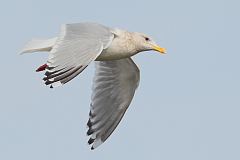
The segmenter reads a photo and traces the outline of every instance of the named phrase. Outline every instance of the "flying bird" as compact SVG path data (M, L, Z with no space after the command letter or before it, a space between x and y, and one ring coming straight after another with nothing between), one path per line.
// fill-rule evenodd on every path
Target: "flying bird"
M91 147L91 149L94 149L104 142L112 133L119 123L130 104L133 98L136 88L138 87L140 76L139 70L137 66L130 57L140 52L152 50L157 51L163 54L166 53L166 50L157 45L150 37L142 33L128 31L116 28L110 28L100 24L94 23L76 23L74 24L66 24L61 27L60 35L54 38L42 40L43 39L34 39L27 43L21 53L44 52L49 52L49 56L47 62L39 67L36 71L45 71L45 76L43 79L50 88L60 86L70 81L79 74L93 61L95 61L95 74L93 82L93 90L90 107L89 118L87 124L88 128L87 135L90 136L88 143Z

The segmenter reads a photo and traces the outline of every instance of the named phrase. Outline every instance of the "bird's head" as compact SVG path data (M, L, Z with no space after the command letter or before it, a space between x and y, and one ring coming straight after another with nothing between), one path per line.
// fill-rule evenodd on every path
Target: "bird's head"
M134 32L133 31L132 36L135 42L136 47L139 52L143 51L147 51L152 50L156 51L162 54L165 54L166 53L166 49L161 47L155 43L153 39L146 35L142 33Z

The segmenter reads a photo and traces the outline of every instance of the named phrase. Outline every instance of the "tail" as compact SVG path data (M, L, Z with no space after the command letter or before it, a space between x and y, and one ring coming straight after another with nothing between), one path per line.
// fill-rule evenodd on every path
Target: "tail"
M34 39L27 43L23 49L20 54L29 53L37 52L46 51L50 51L56 42L57 38L58 37L53 38L44 40Z

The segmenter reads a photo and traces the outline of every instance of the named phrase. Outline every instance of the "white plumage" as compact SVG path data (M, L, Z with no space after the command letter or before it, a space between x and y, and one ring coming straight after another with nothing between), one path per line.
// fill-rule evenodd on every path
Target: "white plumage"
M57 38L56 36L55 38L49 39L34 39L28 42L25 46L21 52L22 54L25 53L39 52L42 51L50 51L56 42Z
M130 57L142 51L153 50L164 53L165 49L160 47L145 34L134 32L130 32L118 29L112 29L96 23L78 23L76 24L67 24L62 26L60 35L55 38L44 40L32 40L23 49L22 53L41 52L39 51L49 52L49 57L47 63L37 69L37 71L46 70L44 80L46 85L50 85L51 88L62 85L70 81L85 69L92 61L96 60L95 64L96 68L95 77L94 76L92 99L89 116L89 120L87 124L89 128L86 134L90 136L88 143L92 145L91 149L95 148L104 142L111 134L118 125L131 102L139 82L139 69Z

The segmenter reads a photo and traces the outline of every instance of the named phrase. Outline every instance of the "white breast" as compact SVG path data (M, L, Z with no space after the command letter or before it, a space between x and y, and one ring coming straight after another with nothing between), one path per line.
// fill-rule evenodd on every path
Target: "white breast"
M103 50L102 52L96 60L99 61L112 60L116 60L130 57L136 54L137 52L135 44L130 32L125 31L121 31L121 34L118 33L118 34L113 40L109 47Z

